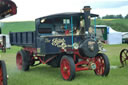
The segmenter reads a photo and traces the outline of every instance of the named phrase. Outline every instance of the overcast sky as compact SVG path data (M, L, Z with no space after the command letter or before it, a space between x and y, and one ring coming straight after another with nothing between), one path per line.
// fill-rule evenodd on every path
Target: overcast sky
M35 18L36 18L52 14L64 12L80 12L80 11L84 6L89 5L90 5L92 9L91 12L91 13L95 13L100 15L101 17L108 14L113 14L117 15L118 14L122 14L124 17L127 13L128 15L128 0L11 0L15 2L18 8L16 9L18 10L16 15L7 18L2 20L3 21L22 21L31 20L35 20Z

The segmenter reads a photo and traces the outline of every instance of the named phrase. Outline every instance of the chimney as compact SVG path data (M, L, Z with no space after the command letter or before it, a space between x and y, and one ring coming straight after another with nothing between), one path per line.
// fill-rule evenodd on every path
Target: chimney
M90 14L90 10L91 10L90 6L84 6L83 10L84 12L85 24L85 30L87 33L90 26L90 18L91 18Z

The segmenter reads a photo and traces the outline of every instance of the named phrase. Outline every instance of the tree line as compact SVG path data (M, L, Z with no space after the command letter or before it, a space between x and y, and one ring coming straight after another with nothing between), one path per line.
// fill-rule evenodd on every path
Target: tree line
M128 14L125 16L124 17L120 14L118 15L107 15L102 17L102 19L128 19ZM100 17L99 16L99 18L100 18Z

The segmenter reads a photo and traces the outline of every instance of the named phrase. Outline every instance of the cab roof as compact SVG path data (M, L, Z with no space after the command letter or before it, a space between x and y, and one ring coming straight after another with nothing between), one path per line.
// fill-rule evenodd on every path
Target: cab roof
M55 14L51 15L38 18L37 19L49 18L53 19L52 18L65 17L78 16L84 16L84 13L78 12L66 12L68 13L63 13ZM100 15L94 14L90 14L91 17L98 17Z

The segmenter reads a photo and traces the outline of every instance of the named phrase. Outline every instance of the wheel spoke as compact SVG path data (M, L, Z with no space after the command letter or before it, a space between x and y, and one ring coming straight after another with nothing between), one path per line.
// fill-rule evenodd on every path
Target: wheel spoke
M126 58L122 61L125 62L127 59Z
M66 66L66 61L64 59L63 64L65 68Z
M126 59L123 61L125 65L127 64L126 61Z
M124 53L127 58L127 52L128 51L124 52Z
M70 76L70 69L67 70L67 75Z
M100 75L100 69L97 69L97 74Z
M99 74L102 75L104 71L104 68L103 70L104 66L103 60L101 60L99 68Z
M102 72L103 74L104 72L104 67L101 68Z
M104 61L102 58L101 63L101 67L104 67L105 66Z
M20 59L19 64L22 65L22 60L21 61Z
M96 70L95 71L97 75L102 75L104 72L104 67L105 65L104 60L102 56L97 56L96 60L95 64L96 62Z

